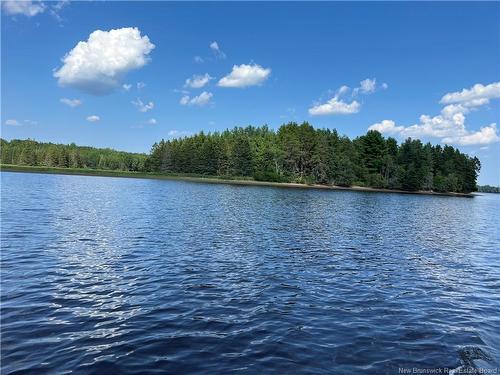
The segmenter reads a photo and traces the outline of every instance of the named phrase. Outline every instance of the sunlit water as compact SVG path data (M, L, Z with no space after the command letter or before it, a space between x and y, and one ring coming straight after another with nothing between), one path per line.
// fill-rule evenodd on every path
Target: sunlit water
M487 194L472 199L410 195L235 186L153 180L13 173L1 174L1 335L2 374L26 371L34 373L197 373L316 373L320 374L399 373L401 368L456 368L464 363L460 353L465 348L479 349L492 359L479 362L492 370L500 364L500 196Z

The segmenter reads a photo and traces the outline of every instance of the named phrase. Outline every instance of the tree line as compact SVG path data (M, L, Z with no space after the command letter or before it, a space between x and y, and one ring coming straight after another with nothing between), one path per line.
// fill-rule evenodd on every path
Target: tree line
M484 186L478 186L477 192L491 193L500 193L500 186L482 185Z
M378 131L371 131L352 140L345 136L340 136L336 130L316 129L305 121L301 124L290 123L283 125L276 131L266 127L239 127L221 132L206 133L201 132L192 136L170 140L162 140L154 144L149 155L120 152L108 149L59 145L30 141L2 141L1 162L8 164L41 165L64 167L110 169L162 173L195 174L211 176L244 177L262 181L331 184L345 186L358 185L378 188L399 189L411 191L419 190L468 193L477 190L476 180L480 169L480 159L471 157L450 146L433 145L409 138L399 145L394 138L384 138Z
M113 150L108 148L100 148L77 146L73 143L69 145L37 142L33 140L16 140L8 141L0 139L1 153L1 163L5 164L67 168L79 168L111 170L132 171L144 171L147 159L147 155L138 153L131 153Z
M275 132L266 126L240 128L206 134L202 132L192 136L173 140L163 140L153 145L147 166L151 171L167 173L192 173L222 176L246 176L265 181L331 184L346 186L357 185L389 189L446 191L468 193L477 189L476 181L480 168L480 162L476 157L472 158L450 146L424 144L419 140L408 139L399 146L394 138L384 138L378 131L369 131L364 135L352 140L345 136L340 136L336 130L316 129L306 122L301 124L291 123L283 125Z

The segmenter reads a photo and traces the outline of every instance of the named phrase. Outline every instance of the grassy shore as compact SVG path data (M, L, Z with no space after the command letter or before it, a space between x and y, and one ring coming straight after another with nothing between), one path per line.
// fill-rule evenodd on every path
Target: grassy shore
M473 197L475 194L456 193L450 192L446 193L427 191L408 191L392 189L373 188L360 186L352 186L348 187L331 185L289 183L257 181L249 177L217 176L211 176L191 174L162 174L143 172L120 171L78 168L68 168L46 167L0 164L0 171L53 174L95 176L133 178L179 180L194 182L242 185L265 186L291 188L301 188L331 190L340 190L366 192L379 192L408 194L431 195L462 197Z

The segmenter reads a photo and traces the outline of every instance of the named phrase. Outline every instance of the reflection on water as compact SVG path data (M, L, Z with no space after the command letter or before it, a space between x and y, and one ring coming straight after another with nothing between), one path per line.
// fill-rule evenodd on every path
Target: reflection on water
M400 368L426 368L467 366L463 353L486 353L481 365L493 368L500 363L500 280L499 261L500 225L496 215L500 205L500 196L485 195L470 199L426 196L285 189L187 183L188 182L29 174L2 173L1 232L2 374L25 370L40 373L88 372L101 373L145 373L157 371L172 373L278 372L309 373L398 373Z

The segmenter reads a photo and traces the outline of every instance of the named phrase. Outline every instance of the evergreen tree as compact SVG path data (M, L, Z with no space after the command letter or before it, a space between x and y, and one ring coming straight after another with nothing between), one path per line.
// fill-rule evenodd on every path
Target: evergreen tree
M0 156L2 164L40 165L52 167L90 168L165 173L180 173L225 176L243 176L265 181L296 182L340 185L345 186L356 185L416 190L453 191L466 193L477 190L476 182L481 165L477 158L472 158L450 146L423 144L418 140L407 139L399 146L394 138L385 139L378 131L370 131L352 141L346 136L339 137L335 130L315 129L307 122L299 124L292 122L281 126L276 132L266 126L239 128L206 134L202 132L193 136L157 142L152 147L149 155L129 153L106 149L36 142L32 140L18 140L6 141L2 139Z

